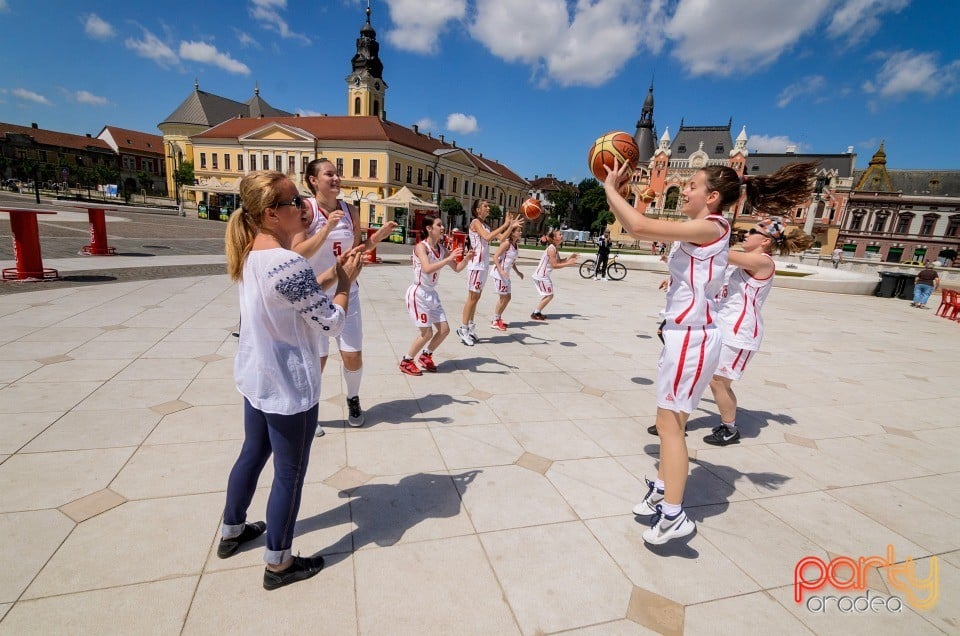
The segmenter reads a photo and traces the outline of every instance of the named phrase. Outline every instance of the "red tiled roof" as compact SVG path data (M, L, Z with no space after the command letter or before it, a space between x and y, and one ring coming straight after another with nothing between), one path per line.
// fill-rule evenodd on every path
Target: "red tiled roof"
M0 137L9 133L28 136L33 138L35 142L41 145L82 150L94 149L107 151L113 153L112 148L101 139L67 133L11 124L0 122Z
M525 180L497 161L477 156L466 149L442 142L438 138L414 131L410 128L372 116L321 116L299 117L234 118L192 137L196 139L236 139L272 122L304 130L319 140L346 141L389 141L430 154L438 150L461 150L478 169L521 183Z
M106 126L102 129L110 132L114 140L118 145L119 152L123 152L124 149L146 153L164 154L163 138L161 136L112 126Z

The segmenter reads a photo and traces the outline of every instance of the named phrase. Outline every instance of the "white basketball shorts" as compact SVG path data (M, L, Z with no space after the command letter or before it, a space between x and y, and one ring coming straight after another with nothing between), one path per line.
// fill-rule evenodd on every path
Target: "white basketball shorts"
M743 349L724 344L721 349L719 363L715 375L723 377L732 380L737 380L741 379L746 366L756 352L752 350Z
M534 283L539 294L542 297L553 295L554 289L551 279L547 278L546 279L534 278Z
M511 295L512 289L512 284L510 278L504 279L494 276L492 278L496 286L496 290L498 294L503 295Z
M358 286L352 286L348 302L348 308L343 329L336 339L339 351L354 352L362 351L362 344L363 336L361 306ZM319 357L328 357L330 348L330 336L319 336L318 349Z
M669 323L663 329L664 344L658 364L657 393L657 403L658 407L676 412L692 413L697 407L701 398L717 368L722 344L720 330L711 326L683 327L671 327Z
M426 288L418 284L413 284L406 290L406 303L409 314L415 326L422 328L439 323L448 322L438 294L435 289Z
M488 276L488 271L485 267L484 269L468 269L467 288L469 292L478 293L482 292Z

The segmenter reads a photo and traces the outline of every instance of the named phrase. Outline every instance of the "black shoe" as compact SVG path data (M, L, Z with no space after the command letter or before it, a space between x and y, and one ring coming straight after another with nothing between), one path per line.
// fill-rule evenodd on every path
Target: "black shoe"
M322 557L308 558L306 557L294 556L292 564L285 570L278 572L273 572L267 569L264 570L263 587L267 590L272 590L297 582L311 578L320 572L324 566L324 561Z
M356 396L352 398L347 398L346 402L348 407L348 424L352 427L361 427L364 423L364 414L360 405L359 396Z
M217 551L218 558L224 559L229 557L236 553L241 545L255 539L264 533L266 529L266 524L262 521L245 524L244 530L239 536L228 539L221 538Z
M711 434L704 437L704 441L709 444L719 446L725 446L730 444L739 443L740 433L738 428L732 430L725 425L721 425L713 430Z
M240 335L239 332L238 332L234 331L236 332L231 332L231 335L234 337L239 338Z

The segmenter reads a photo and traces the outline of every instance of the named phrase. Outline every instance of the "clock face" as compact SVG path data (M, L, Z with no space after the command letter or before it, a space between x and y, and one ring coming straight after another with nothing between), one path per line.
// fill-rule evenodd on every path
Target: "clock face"
M359 86L361 82L360 78L356 76L354 82L355 86Z
M379 82L380 81L375 82L375 89L378 90L382 87L381 86Z

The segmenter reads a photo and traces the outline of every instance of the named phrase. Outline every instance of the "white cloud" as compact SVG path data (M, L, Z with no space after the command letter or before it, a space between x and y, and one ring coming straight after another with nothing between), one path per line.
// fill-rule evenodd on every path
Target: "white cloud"
M642 48L658 53L663 43L662 29L665 22L664 0L577 0L569 3L564 0L531 0L521 3L510 0L478 0L470 34L497 56L509 62L520 62L534 66L534 72L565 86L576 85L597 86L609 80Z
M870 36L879 29L882 15L888 12L897 13L909 4L909 0L848 0L834 13L827 28L827 34L833 38L847 37L849 43L854 44Z
M85 21L84 28L85 32L89 37L100 40L104 40L109 39L115 36L115 32L113 28L110 24L103 20L95 14L90 14Z
M79 103L93 105L106 105L110 103L106 98L96 95L85 90L80 90L73 93L73 98Z
M143 40L138 40L131 38L126 39L125 46L140 56L152 60L162 67L167 67L176 64L178 60L177 54L166 44L150 31L141 27L143 31Z
M13 96L21 100L34 102L40 104L47 105L51 105L51 102L44 96L29 90L21 88L15 88L10 92Z
M823 76L817 75L805 77L783 89L778 96L777 101L777 105L781 108L785 107L792 101L798 97L809 94L811 95L819 92L826 86L826 80Z
M439 34L449 21L463 19L466 13L466 0L387 0L394 28L387 32L386 37L389 42L398 49L420 53L433 53L437 51Z
M302 117L326 116L328 114L320 112L309 110L301 109L297 109L297 113Z
M298 39L307 44L311 43L310 38L303 34L291 31L287 22L281 15L281 11L286 10L286 0L252 0L251 4L250 13L251 17L263 23L264 28L275 32L284 38Z
M179 54L182 59L195 61L219 67L231 73L246 75L251 74L248 66L232 58L228 54L220 52L212 45L202 42L185 42L180 42Z
M234 29L237 40L241 45L245 47L251 46L260 49L261 47L257 40L245 32Z
M805 145L791 140L786 136L750 135L747 145L750 152L767 153L784 153L788 146L795 146L797 152L803 152L807 149Z
M9 7L6 0L0 0L0 13L9 11Z
M877 73L875 79L864 82L863 90L868 93L879 93L881 97L899 98L911 93L918 93L933 97L941 93L951 93L957 90L960 77L960 59L940 67L937 53L926 53L909 50L889 55Z
M466 134L477 132L479 129L477 122L476 117L472 115L467 115L460 113L453 113L447 116L446 124L446 128L451 131Z
M719 2L708 0L681 0L666 27L666 33L675 43L672 54L694 75L712 75L727 76L737 73L750 73L772 63L797 42L802 34L814 28L830 5L829 0L763 0L726 0Z
M428 117L424 117L414 123L422 131L434 131L438 129L438 126L436 122ZM474 126L475 124L475 118L474 120Z

